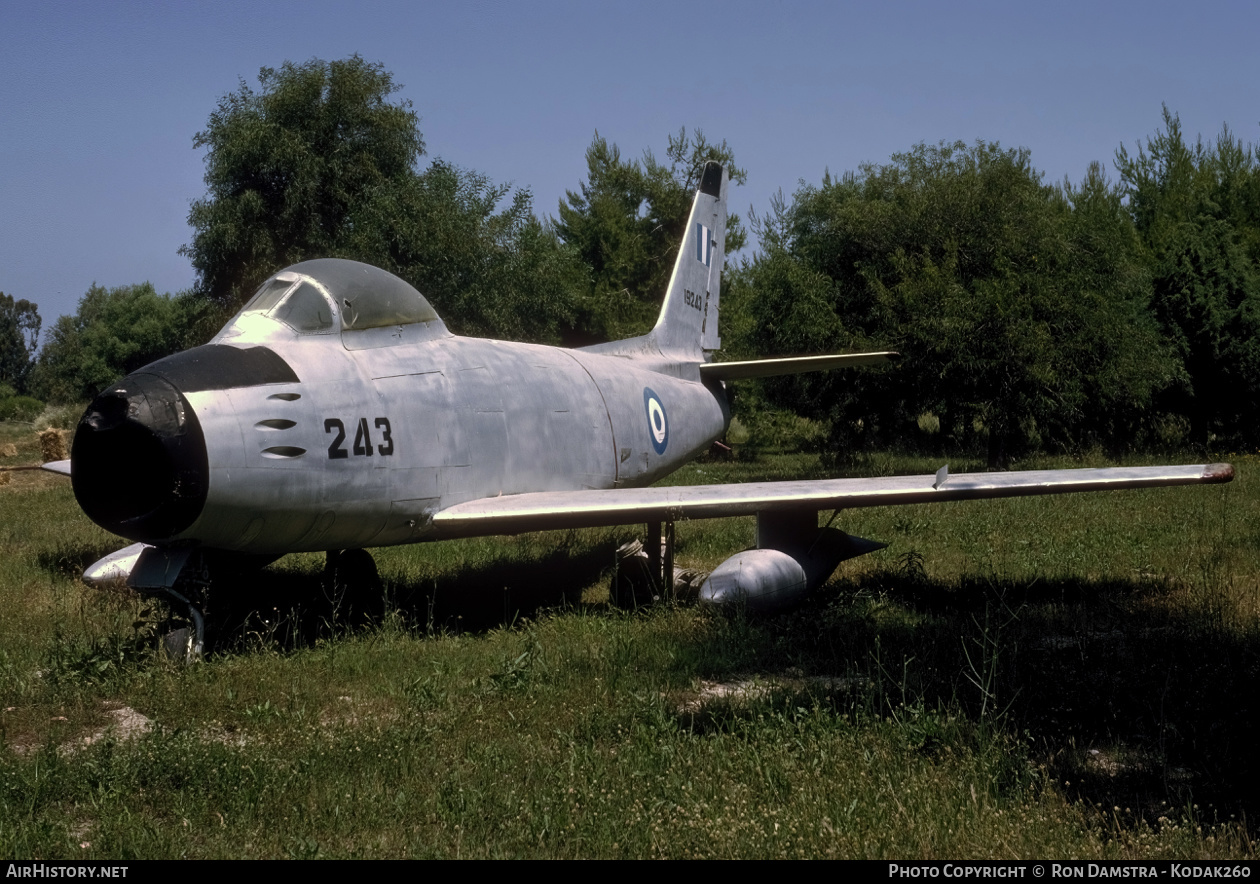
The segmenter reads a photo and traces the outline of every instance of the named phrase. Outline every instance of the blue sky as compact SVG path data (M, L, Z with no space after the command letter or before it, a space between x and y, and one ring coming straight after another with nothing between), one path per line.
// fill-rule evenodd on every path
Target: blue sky
M920 142L987 140L1027 148L1046 180L1079 179L1093 159L1110 165L1121 142L1131 149L1161 127L1161 103L1180 115L1186 133L1214 139L1224 123L1247 142L1260 143L1260 3L772 3L318 3L10 3L0 6L0 291L37 302L46 327L74 308L87 287L151 281L161 292L190 287L195 276L177 249L189 240L188 204L203 194L203 155L191 145L219 98L270 65L359 54L391 71L420 116L428 154L532 190L539 215L555 215L558 200L585 177L584 153L596 130L633 156L648 148L663 156L667 133L699 126L711 140L727 140L750 180L732 193L733 209L765 211L774 192L887 158Z

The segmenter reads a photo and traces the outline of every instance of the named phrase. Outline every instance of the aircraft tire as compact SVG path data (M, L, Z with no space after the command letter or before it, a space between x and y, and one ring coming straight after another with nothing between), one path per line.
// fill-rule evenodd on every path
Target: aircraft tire
M194 637L193 630L185 626L168 630L161 638L161 646L168 659L180 664L187 664L193 661L192 648Z

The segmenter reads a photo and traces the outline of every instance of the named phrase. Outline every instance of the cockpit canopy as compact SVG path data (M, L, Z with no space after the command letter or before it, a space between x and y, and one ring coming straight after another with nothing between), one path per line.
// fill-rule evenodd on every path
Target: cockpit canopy
M421 325L427 330L425 336L447 334L445 327L430 303L411 285L391 273L364 263L343 259L326 258L306 261L285 268L266 281L219 337L236 337L249 332L253 317L264 317L283 323L299 334L330 334Z
M335 300L342 313L343 330L358 330L433 321L440 319L432 306L416 289L395 275L370 265L345 259L315 259L291 266L283 273L304 275L319 283Z

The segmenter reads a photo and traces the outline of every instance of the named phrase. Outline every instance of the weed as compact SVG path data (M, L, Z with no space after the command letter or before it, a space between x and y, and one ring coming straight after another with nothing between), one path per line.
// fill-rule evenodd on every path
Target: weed
M53 686L120 685L155 658L157 628L152 609L146 609L143 616L132 624L131 630L127 633L112 632L88 641L72 639L58 628L55 632L46 655L47 667L44 671L45 679Z
M242 712L245 718L256 723L264 723L278 719L281 714L280 709L272 704L269 699L263 702L243 709Z
M927 584L927 575L924 558L916 549L910 549L899 557L897 564L897 570L901 581L908 586L917 588Z
M965 677L978 690L980 699L979 716L981 720L1002 720L1014 702L1019 691L1010 697L1002 708L998 709L1000 680L999 673L1004 644L1003 640L1005 631L1019 619L1019 613L1011 609L1002 602L999 611L995 613L991 604L986 601L981 619L974 614L970 617L977 630L977 635L963 637L962 646L967 665Z

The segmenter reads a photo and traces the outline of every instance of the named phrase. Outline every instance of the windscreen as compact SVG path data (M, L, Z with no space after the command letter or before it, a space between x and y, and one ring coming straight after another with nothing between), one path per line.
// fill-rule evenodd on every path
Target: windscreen
M275 319L285 323L300 333L317 333L330 330L333 326L332 311L324 295L313 284L303 281L272 314Z

